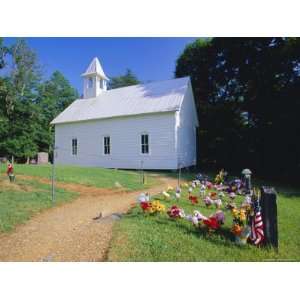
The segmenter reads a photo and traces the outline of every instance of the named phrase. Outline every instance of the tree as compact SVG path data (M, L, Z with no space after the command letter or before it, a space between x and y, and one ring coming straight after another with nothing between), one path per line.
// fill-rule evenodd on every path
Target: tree
M37 102L40 112L40 117L38 121L42 130L38 134L38 145L40 150L45 151L52 151L52 148L54 140L54 128L50 127L50 123L53 119L76 99L79 98L78 92L72 87L67 79L59 71L55 71L51 76L50 79L43 83L39 87L39 93L38 97Z
M6 82L4 78L0 77L0 141L3 141L7 136L8 132L8 119L5 113L5 97L7 93L7 89ZM1 39L0 37L0 70L4 68L6 60L5 60L8 50L8 48L4 46L2 37ZM1 146L1 142L0 143L0 156L4 156L4 150Z
M300 161L296 153L300 151L299 143L295 137L300 130L295 111L299 111L299 74L300 56L299 39L281 38L216 38L206 41L198 40L187 46L182 55L178 58L175 73L176 77L191 75L200 122L201 163L207 163L211 166L241 169L247 166L262 174L299 175L300 171ZM292 154L288 149L293 149Z
M2 38L0 41L0 69L4 67L6 76L0 77L0 156L13 156L21 160L25 160L35 156L38 151L50 151L53 144L53 129L49 123L55 117L71 103L74 99L78 98L78 93L69 83L63 75L59 71L54 72L49 80L41 83L41 73L36 54L30 49L25 40L18 40L15 44L10 47L4 47Z
M130 69L127 69L125 74L121 76L116 77L112 77L110 81L109 82L108 88L111 89L112 89L129 86L139 84L140 82Z
M35 53L30 49L24 40L18 40L15 44L6 49L6 55L10 56L8 60L3 59L6 73L7 75L1 79L0 98L2 110L1 112L2 118L2 122L4 130L1 131L2 138L0 142L0 150L1 154L23 158L29 158L37 153L36 134L38 128L34 126L37 116L38 111L35 105L37 87L40 80L40 72Z

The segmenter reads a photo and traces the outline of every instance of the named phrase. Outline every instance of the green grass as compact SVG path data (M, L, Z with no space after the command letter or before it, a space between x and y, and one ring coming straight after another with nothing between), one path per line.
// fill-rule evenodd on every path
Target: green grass
M36 180L24 180L20 179L19 175L27 175L42 178L51 179L52 169L52 165L27 165L15 164L14 167L16 178L15 184L11 185L7 184L8 180L4 174L5 170L5 165L1 164L0 167L0 232L12 230L17 224L24 223L32 216L36 213L53 205L51 198L51 185L42 183ZM131 190L135 190L148 187L153 185L157 182L155 178L146 174L146 184L142 186L140 173L131 171L113 170L97 168L88 168L72 166L56 166L55 171L55 177L58 182L80 184L102 188L114 188L117 181L126 189ZM56 204L73 200L78 193L71 192L56 187Z
M146 188L155 184L156 180L146 172L146 184L142 186L141 180L141 176L140 172L111 169L95 168L91 168L72 166L56 166L55 171L55 177L58 182L75 183L102 188L114 188L116 182L120 183L125 188L129 190L136 190ZM19 164L14 166L16 177L19 174L34 176L50 179L52 172L52 165L23 165Z
M14 229L17 224L25 223L31 217L42 210L53 206L51 195L51 186L47 184L43 184L39 182L31 180L19 180L14 184L6 184L8 180L6 176L2 175L0 177L0 232L6 232ZM56 194L55 205L65 202L71 201L78 194L74 192L70 192L60 188L56 188Z
M278 198L279 253L271 249L259 248L251 245L239 246L234 243L234 239L230 231L232 220L229 212L226 212L226 221L220 232L209 235L204 231L194 228L191 223L184 220L172 220L165 214L154 216L145 216L139 207L134 208L118 222L114 226L114 232L108 257L108 261L300 261L300 228L299 224L300 208L300 194L287 194L279 193ZM177 204L177 200L162 201L168 208L173 204L178 205L184 209L186 213L192 213L195 208L207 216L215 212L215 208L206 208L202 202L193 207L187 199L187 193L185 189L181 200ZM242 202L242 197L238 198L237 202Z

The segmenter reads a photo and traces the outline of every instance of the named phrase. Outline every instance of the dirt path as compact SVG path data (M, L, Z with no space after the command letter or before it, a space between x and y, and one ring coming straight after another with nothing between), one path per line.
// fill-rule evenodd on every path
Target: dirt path
M113 223L117 213L123 213L127 211L141 192L128 192L117 190L106 190L97 188L78 185L60 184L61 187L71 190L81 192L80 196L72 202L49 209L41 213L36 215L24 225L17 226L14 232L0 235L0 261L104 261L111 237ZM168 185L176 186L176 180L168 178L160 178L161 184L148 190L152 194L160 192ZM102 213L102 218L94 220L100 213Z

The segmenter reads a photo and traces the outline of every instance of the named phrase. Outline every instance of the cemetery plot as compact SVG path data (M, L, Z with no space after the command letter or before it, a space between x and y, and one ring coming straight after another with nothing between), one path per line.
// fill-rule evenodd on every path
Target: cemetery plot
M205 188L202 182L193 181L188 184L183 184L180 189L169 187L159 194L151 197L149 201L141 195L136 206L115 225L113 238L108 259L112 261L279 261L284 260L300 261L300 237L292 232L297 230L298 217L300 212L300 194L289 195L284 193L278 193L277 200L272 202L278 205L278 226L279 246L277 250L276 234L276 215L263 215L266 206L271 204L266 200L265 190L255 190L252 196L245 194L245 188L244 181L239 179L233 180L230 185L224 184L222 188L221 182L205 180ZM273 224L271 232L266 228L263 222ZM275 208L271 211L276 214Z

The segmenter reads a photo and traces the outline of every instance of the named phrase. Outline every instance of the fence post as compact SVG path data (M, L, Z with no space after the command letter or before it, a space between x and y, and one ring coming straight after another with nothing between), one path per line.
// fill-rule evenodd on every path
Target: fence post
M181 174L181 165L179 162L178 167L178 187L180 188Z
M143 161L141 161L141 179L143 186L144 184L144 174L143 165Z
M261 189L261 201L260 201L262 212L262 217L264 226L265 244L266 245L270 245L277 249L278 249L278 233L277 210L277 201L276 203L277 196L274 188L270 187L262 186Z

